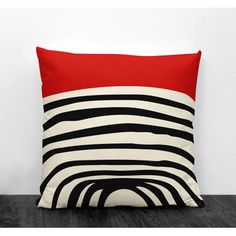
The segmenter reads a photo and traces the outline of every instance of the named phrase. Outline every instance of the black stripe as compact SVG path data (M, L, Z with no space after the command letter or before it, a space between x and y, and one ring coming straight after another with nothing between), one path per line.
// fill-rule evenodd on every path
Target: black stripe
M48 103L44 105L44 111L46 112L52 109L63 106L75 103L82 102L90 101L109 100L135 100L151 102L166 105L185 110L193 114L194 116L194 109L191 107L182 103L178 102L168 99L165 98L148 95L137 94L131 95L133 94L125 94L121 95L117 94L113 94L111 95L98 95L82 96L67 98L62 99L52 102Z
M165 182L160 180L147 179L143 179L131 178L133 179L127 178L113 178L109 179L99 179L87 180L79 183L74 187L69 196L68 201L67 207L72 208L74 208L76 205L82 191L89 185L93 183L97 183L102 182L103 184L107 183L107 182L112 184L117 181L132 181L132 185L135 186L145 183L153 183L161 186L167 189L171 194L175 201L178 206L186 206L184 202L176 189L171 185Z
M85 160L73 161L65 162L55 167L48 175L44 180L41 185L40 188L40 192L43 193L46 187L49 182L56 174L64 169L75 166L90 165L141 165L161 167L169 167L184 171L185 172L189 175L196 181L196 178L192 171L186 167L180 164L174 162L168 161L157 161L137 160L102 160L98 159L100 160Z
M159 119L168 121L184 125L190 128L193 128L192 123L190 120L180 118L161 113L143 109L136 108L116 107L107 107L105 108L96 108L77 110L66 112L61 113L54 116L44 123L43 127L45 131L46 130L57 124L61 122L68 121L77 121L91 118L105 116L114 115L132 115L145 117Z
M54 149L47 152L43 155L43 163L48 160L48 159L54 155L61 153L69 152L86 150L101 149L139 149L144 150L142 149L153 150L157 150L169 152L182 156L193 164L194 164L194 157L183 149L174 146L166 145L160 145L152 144L154 145L144 144L123 143L117 143L115 144L98 144L84 145L72 146Z
M60 193L64 186L68 184L72 181L79 178L96 176L101 175L107 175L122 176L145 175L149 175L164 176L172 179L179 183L188 193L195 202L199 207L203 207L204 206L204 202L199 198L194 193L186 183L184 180L177 176L171 173L165 171L157 170L150 170L120 171L108 171L104 170L106 171L91 171L78 173L70 176L63 180L58 186L54 194L52 204L52 208L56 208L57 203Z
M185 131L168 128L156 126L147 125L135 124L126 123L124 124L109 125L90 128L84 129L76 131L69 132L47 138L43 140L43 147L51 143L65 140L84 137L105 134L113 133L128 132L148 132L156 134L164 134L176 137L179 137L189 141L193 142L193 136L192 134Z

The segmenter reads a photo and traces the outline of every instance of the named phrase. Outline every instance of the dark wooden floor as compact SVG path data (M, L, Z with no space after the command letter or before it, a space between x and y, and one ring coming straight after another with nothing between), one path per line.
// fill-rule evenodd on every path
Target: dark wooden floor
M0 227L236 227L236 195L206 195L202 197L205 199L206 204L206 208L175 208L163 209L157 208L153 209L143 208L117 208L97 209L93 208L87 209L69 209L55 210L39 209L35 207L35 201L38 196L26 195L0 195Z

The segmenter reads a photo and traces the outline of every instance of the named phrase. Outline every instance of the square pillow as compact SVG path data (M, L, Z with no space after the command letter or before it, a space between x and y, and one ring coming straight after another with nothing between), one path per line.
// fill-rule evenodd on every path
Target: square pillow
M200 196L197 181L193 171L194 160L193 139L193 125L196 83L201 52L190 54L159 56L141 56L110 54L77 54L48 50L38 47L37 51L42 81L42 90L44 106L43 131L43 180L40 188L41 196L36 203L38 207L49 208L98 207L131 206L135 207L178 206L203 207L205 203Z

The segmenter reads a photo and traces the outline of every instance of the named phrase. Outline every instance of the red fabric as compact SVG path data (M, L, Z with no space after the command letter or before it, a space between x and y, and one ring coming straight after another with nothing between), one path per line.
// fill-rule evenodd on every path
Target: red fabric
M140 56L109 54L74 54L65 52L53 51L37 47L37 53L39 61L42 83L42 89L43 97L59 93L80 89L110 86L145 86L163 88L182 92L195 99L195 93L197 76L201 52L193 54L168 55L164 56Z

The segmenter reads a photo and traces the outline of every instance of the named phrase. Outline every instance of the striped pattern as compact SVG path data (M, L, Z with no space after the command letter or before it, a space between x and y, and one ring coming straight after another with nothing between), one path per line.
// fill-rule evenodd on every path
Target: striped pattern
M205 205L200 195L195 175L192 171L194 162L193 137L194 100L189 96L183 93L166 89L137 86L113 86L109 87L102 87L82 89L52 95L44 97L43 180L40 188L41 197L38 201L38 206L48 208L83 207L108 207L125 205L139 207L170 206L174 205L183 206L201 207Z

